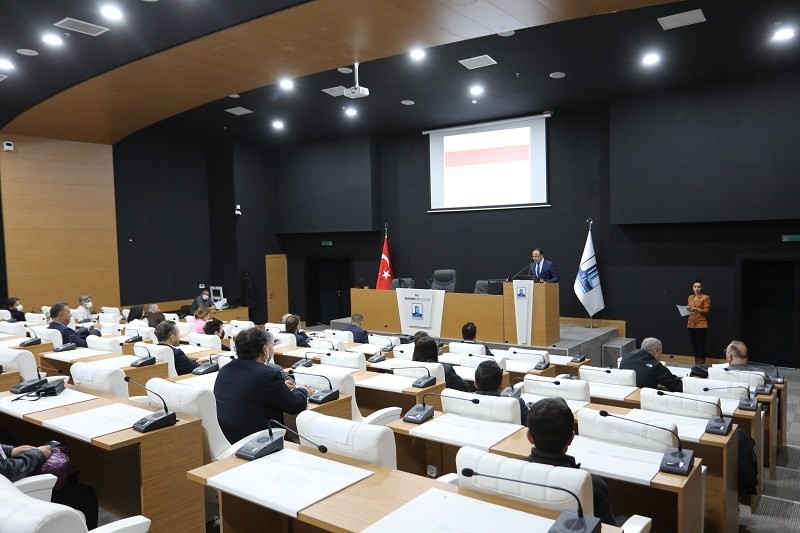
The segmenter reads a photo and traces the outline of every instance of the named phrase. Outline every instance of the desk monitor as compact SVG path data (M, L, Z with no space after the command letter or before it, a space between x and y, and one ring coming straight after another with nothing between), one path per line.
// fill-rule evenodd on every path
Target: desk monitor
M501 279L488 279L487 282L487 288L486 293L492 295L503 295L503 285L505 280Z
M212 302L216 302L222 300L224 297L223 292L223 288L220 286L210 286L210 294Z

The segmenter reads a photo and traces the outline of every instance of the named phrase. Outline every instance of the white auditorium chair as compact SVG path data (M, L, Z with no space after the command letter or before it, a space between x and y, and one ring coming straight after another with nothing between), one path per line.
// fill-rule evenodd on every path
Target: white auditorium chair
M130 309L122 309L121 312L122 316L127 320L128 315L129 317Z
M612 369L583 365L579 370L579 379L592 382L636 387L636 376L635 371L626 369L610 368Z
M393 348L393 357L396 359L412 360L414 351L415 343L407 343Z
M25 324L22 322L10 323L12 322L0 322L0 333L9 334L18 337L24 338L26 335Z
M101 335L106 336L111 336L115 337L123 334L124 327L123 324L112 322L101 322L100 327Z
M120 311L119 307L115 307L103 306L102 308L101 306L100 314L117 315L121 315L121 311Z
M281 323L272 323L268 322L264 324L265 329L269 329L270 331L277 332L285 332L285 324Z
M60 331L46 327L41 326L37 326L32 328L35 332L38 337L42 339L42 342L52 342L54 349L62 346L63 342L63 338Z
M25 381L38 378L36 359L30 351L0 347L0 363L5 371L15 371L19 372L22 381Z
M455 342L451 342L448 346L449 353L462 354L470 354L485 355L486 351L484 344L475 343Z
M0 320L4 321L6 320L10 320L12 317L10 311L5 309L0 309Z
M513 347L508 349L508 353L507 355L510 360L522 362L529 362L535 364L540 362L544 359L545 362L550 363L550 355L548 351L544 350L527 349L525 348Z
M237 332L247 329L251 328L255 326L254 322L250 321L231 320L229 323L230 327L230 335L234 337L239 333Z
M354 338L353 333L350 331L329 329L325 329L323 333L326 339L337 341L341 341L344 343L354 343Z
M297 346L297 343L295 335L291 333L278 333L274 335L275 345L286 346ZM235 337L235 335L232 336Z
M221 340L219 336L215 335L210 335L195 333L189 333L187 338L190 343L197 346L204 347L214 350L221 350Z
M195 319L193 315L187 315L184 317L184 321L187 323L193 323Z
M41 474L26 477L17 481L13 482L14 487L30 497L46 502L50 502L52 498L52 492L58 479L57 477L51 474Z
M468 353L460 353L458 365L472 368L476 368L483 362L488 360L495 361L502 370L506 372L507 358L503 356L493 357L494 356L479 355Z
M100 337L93 335L88 335L86 339L87 347L92 349L122 355L122 345L118 339Z
M443 413L451 413L474 419L510 423L520 425L520 404L516 398L508 397L476 395L447 388L442 391L440 399ZM471 399L478 398L481 403L475 404L463 399Z
M103 312L98 315L98 320L102 323L107 323L118 324L121 320L123 316L119 313L111 313Z
M180 335L187 335L192 333L196 333L196 329L193 323L179 322L175 323Z
M676 436L668 431L654 427L645 426L635 422L630 422L612 417L603 417L593 409L582 409L577 412L578 435L631 447L662 452L669 447L677 447L678 442ZM677 432L677 426L665 415L663 419L652 419L640 420L642 422Z
M413 361L409 361L402 359L392 359L393 368L392 372L396 375L417 378L430 375L436 378L436 383L446 383L444 368L441 363L433 363ZM421 367L427 368L427 372Z
M395 346L400 346L401 344L399 337L393 336L372 334L368 334L368 344L382 347Z
M119 368L113 368L85 362L76 362L70 366L70 372L74 385L80 389L110 394L117 397L125 399L129 399L129 393L128 384L124 381L125 373Z
M157 361L163 361L167 363L168 367L168 377L177 377L177 373L175 365L174 354L172 348L168 346L149 344L141 342L134 343L134 356L143 357L154 356Z
M27 323L40 325L47 325L48 323L46 315L39 313L33 313L25 312L25 320Z
M126 326L125 327L137 328L142 327L149 327L148 321L145 319L133 319L131 320L126 322Z
M50 316L50 312L51 306L41 306L40 309L41 309L41 313L48 317Z
M176 324L180 322L180 319L177 313L164 313L165 320L172 321L176 323Z
M393 469L397 468L395 439L392 430L385 426L370 425L325 415L314 411L305 410L296 416L297 431L301 435L307 436L316 443L327 447L329 453L352 458ZM300 438L300 446L312 447L317 448L305 440Z
M744 383L748 385L751 390L766 383L766 375L762 372L758 371L755 366L753 371L747 371L731 369L727 367L712 367L708 368L708 379L722 381Z
M748 383L742 382L733 382L711 379L703 379L687 376L682 379L684 393L694 394L702 396L714 396L720 398L737 399L748 396ZM703 389L710 389L707 391Z
M526 375L522 383L515 384L515 388L522 388L524 393L533 394L538 396L553 397L559 397L567 400L586 401L590 401L590 390L589 383L584 380L558 379Z
M365 354L352 352L345 352L328 352L319 355L322 364L361 370L366 370L366 358Z
M284 331L284 329L280 327L274 326L267 326L265 325L264 329L269 332L273 334L273 336L279 333L285 332Z
M309 346L315 350L330 351L344 351L344 342L340 340L332 339L317 339L311 338L309 341Z
M124 328L124 335L131 337L136 336L141 336L144 341L149 340L156 344L158 343L157 337L156 337L154 332L154 328L145 325L133 324L126 324Z
M643 410L697 418L710 418L718 415L720 402L718 397L708 396L702 397L698 395L683 393L667 393L659 396L658 390L649 388L642 388L640 392L641 403L639 407Z

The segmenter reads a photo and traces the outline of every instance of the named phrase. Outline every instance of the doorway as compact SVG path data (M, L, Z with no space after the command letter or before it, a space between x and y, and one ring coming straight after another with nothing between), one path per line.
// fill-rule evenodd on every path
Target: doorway
M306 325L330 324L331 320L350 316L350 290L352 278L352 263L350 258L309 258L306 265L306 285L307 289L306 316Z

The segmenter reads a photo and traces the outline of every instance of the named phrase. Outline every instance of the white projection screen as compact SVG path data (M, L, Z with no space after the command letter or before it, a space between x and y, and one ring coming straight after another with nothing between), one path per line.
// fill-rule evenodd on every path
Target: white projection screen
M430 162L431 211L451 211L537 207L548 206L546 119L544 115L423 132L429 136Z

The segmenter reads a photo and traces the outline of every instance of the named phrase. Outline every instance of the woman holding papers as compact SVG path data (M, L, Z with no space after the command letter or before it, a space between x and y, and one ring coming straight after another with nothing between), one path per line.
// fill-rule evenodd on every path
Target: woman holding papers
M692 289L693 293L688 296L687 307L689 313L687 326L695 360L695 364L705 364L706 354L705 341L708 329L708 325L707 316L711 308L711 300L709 296L703 292L702 280L698 278L693 284Z

